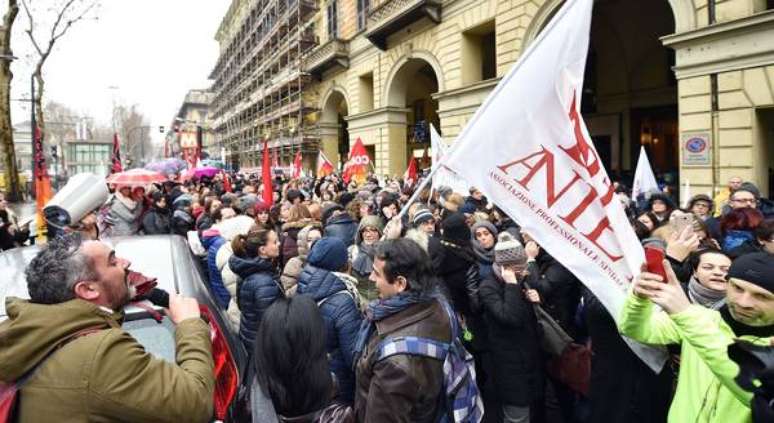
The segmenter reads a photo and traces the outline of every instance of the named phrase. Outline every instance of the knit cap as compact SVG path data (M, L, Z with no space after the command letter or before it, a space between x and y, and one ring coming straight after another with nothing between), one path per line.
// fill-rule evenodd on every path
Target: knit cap
M323 237L314 243L312 249L309 253L307 259L308 263L312 265L329 271L336 272L342 270L348 261L347 247L341 240L335 237Z
M495 263L501 266L508 265L522 265L526 263L527 259L523 245L508 232L503 232L498 235L498 240L495 246Z
M774 259L771 253L761 252L754 253L743 255L734 260L728 272L728 277L742 280L759 286L774 294Z
M451 214L441 222L442 234L442 239L460 247L470 246L471 233L470 228L467 226L464 214L457 212Z
M433 214L427 209L418 209L413 218L413 222L414 226L418 226L423 223L433 219Z

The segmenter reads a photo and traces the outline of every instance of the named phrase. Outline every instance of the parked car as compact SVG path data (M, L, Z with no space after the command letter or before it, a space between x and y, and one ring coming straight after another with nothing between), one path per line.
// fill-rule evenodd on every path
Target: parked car
M131 261L131 269L158 279L158 287L170 293L177 293L197 299L203 315L209 322L211 328L212 350L216 366L214 370L216 381L214 399L214 421L237 421L238 408L247 404L237 404L237 394L246 368L248 357L236 333L232 330L227 316L214 300L198 262L191 252L185 239L175 235L157 235L151 236L121 237L110 239L117 255ZM170 362L175 363L175 349L174 326L170 319L163 315L163 309L144 302L144 308L132 305L126 307L123 328L142 344L147 351ZM0 274L5 275L0 285L0 321L6 320L5 300L7 296L29 298L24 270L40 249L37 245L4 251L0 256ZM267 417L267 422L277 421L270 399L262 398L262 392L256 392L267 409L261 410Z

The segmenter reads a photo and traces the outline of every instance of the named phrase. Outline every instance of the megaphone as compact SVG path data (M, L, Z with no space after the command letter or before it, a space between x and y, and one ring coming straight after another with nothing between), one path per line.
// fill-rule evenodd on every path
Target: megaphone
M88 214L106 202L109 197L109 192L104 178L91 173L81 173L71 177L67 183L45 206L43 210L47 222L58 228L76 224Z

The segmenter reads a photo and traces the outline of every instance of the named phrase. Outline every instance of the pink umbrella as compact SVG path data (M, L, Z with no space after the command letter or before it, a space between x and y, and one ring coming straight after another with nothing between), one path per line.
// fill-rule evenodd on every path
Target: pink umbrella
M166 181L167 177L158 172L142 169L133 169L113 174L108 177L106 181L110 184L135 187L136 186L145 186Z
M187 180L193 178L198 179L204 177L212 178L223 170L215 167L207 166L203 167L199 167L187 170L181 176L183 180Z

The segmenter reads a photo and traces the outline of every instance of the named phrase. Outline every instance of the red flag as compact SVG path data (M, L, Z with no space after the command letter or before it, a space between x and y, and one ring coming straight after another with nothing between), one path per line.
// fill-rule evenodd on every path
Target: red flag
M413 156L410 160L408 167L403 176L404 183L406 186L410 186L414 184L417 180L417 168L416 161Z
M229 176L224 172L226 171L221 171L221 172L223 179L223 187L225 192L233 192L232 186L231 183Z
M317 163L317 177L322 178L331 174L334 170L333 164L329 161L322 151L319 151Z
M299 150L295 156L293 166L293 178L296 179L300 178L302 169L302 156L300 148Z
M110 172L111 174L121 172L123 171L121 162L120 149L120 144L119 140L118 133L114 133L113 142L112 160L112 164Z
M268 145L268 141L264 141L263 157L262 166L262 177L264 186L262 198L264 203L269 207L271 207L273 203L273 191L271 173L271 168Z
M51 186L46 163L45 156L43 152L43 145L42 134L40 128L36 127L34 133L34 144L33 148L35 161L34 175L35 179L36 211L37 238L39 242L45 242L47 232L43 209L51 197Z
M369 169L370 160L362 140L358 138L350 153L349 159L344 167L343 178L347 184L353 177L358 184L362 184L365 180Z

